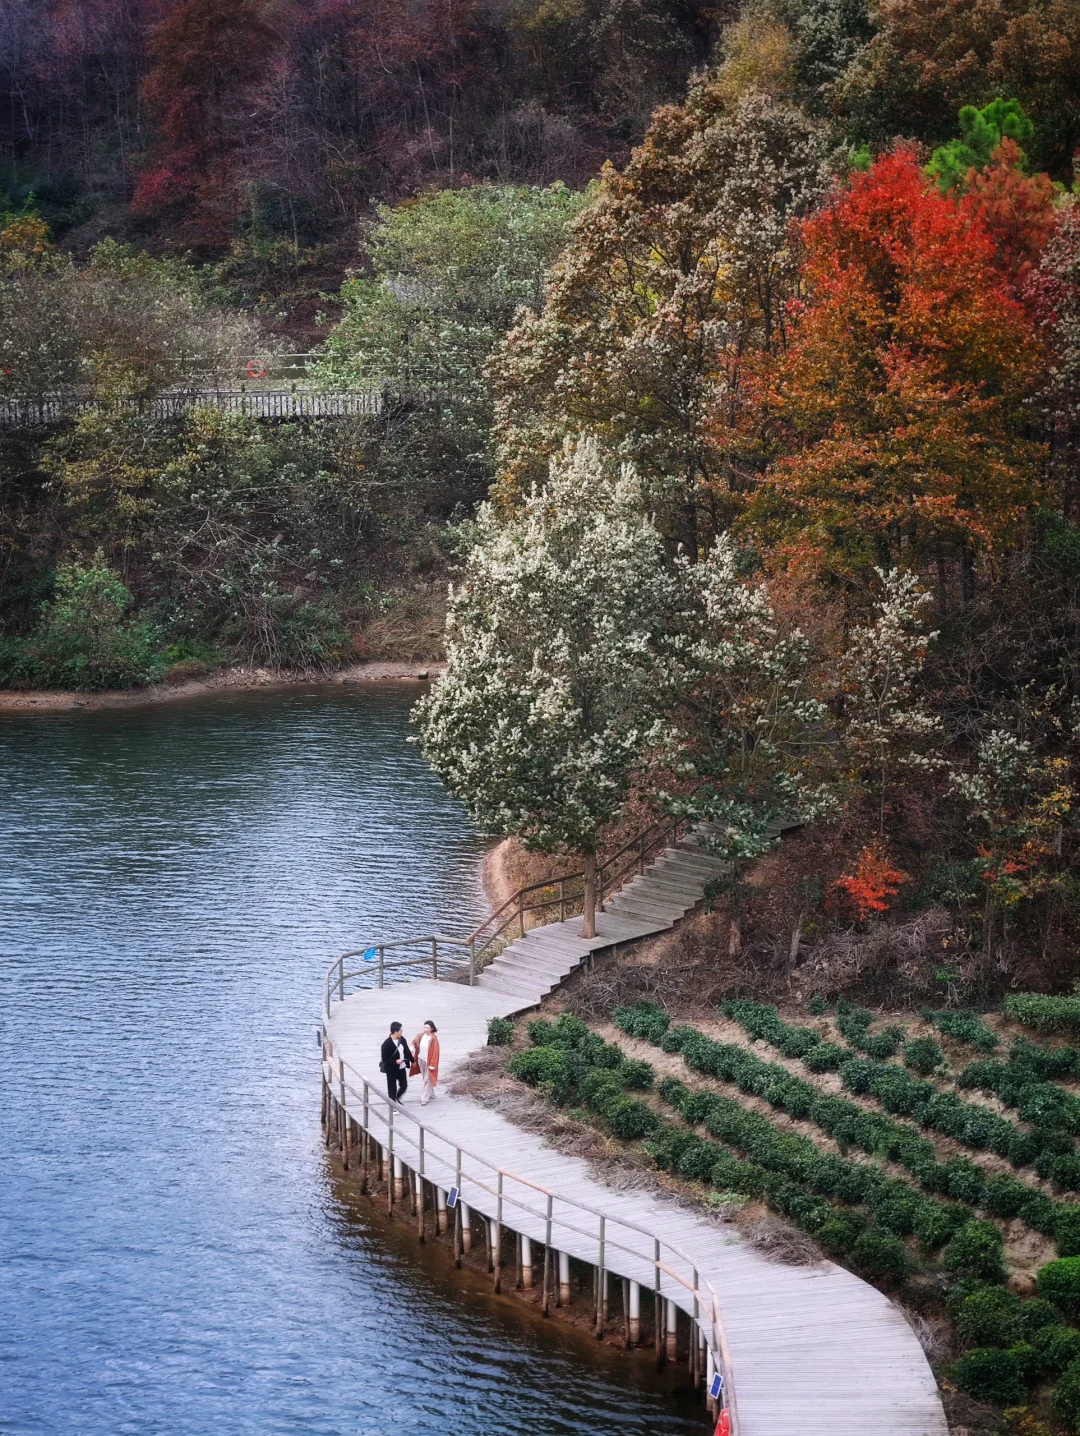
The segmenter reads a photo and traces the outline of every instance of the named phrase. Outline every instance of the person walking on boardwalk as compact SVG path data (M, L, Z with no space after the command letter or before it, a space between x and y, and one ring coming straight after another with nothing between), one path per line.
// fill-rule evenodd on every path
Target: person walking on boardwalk
M423 1084L422 1089L421 1106L427 1105L434 1096L438 1079L439 1063L439 1044L436 1025L430 1020L426 1020L423 1031L415 1037L413 1047L413 1061L409 1076L421 1075Z
M391 1101L397 1102L402 1099L407 1088L408 1075L414 1060L408 1045L404 1038L401 1022L393 1022L390 1026L390 1034L381 1047L380 1070L386 1074L388 1094Z

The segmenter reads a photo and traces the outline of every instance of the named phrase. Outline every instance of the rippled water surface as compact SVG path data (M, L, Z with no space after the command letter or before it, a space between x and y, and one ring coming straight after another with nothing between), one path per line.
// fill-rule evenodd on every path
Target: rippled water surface
M380 933L465 929L482 908L478 868L484 846L405 740L411 686L224 696L155 708L0 718L0 1432L77 1436L255 1436L416 1431L463 1436L579 1433L678 1436L705 1429L698 1405L654 1389L643 1372L591 1348L449 1274L440 1252L424 1251L336 1184L321 1150L315 1029L322 972L332 954Z

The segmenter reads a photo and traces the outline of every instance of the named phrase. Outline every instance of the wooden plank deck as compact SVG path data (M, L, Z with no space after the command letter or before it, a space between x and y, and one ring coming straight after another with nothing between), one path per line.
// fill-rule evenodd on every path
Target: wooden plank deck
M717 1296L730 1353L740 1436L802 1436L811 1426L835 1436L948 1436L938 1390L924 1353L902 1314L882 1293L830 1261L808 1268L768 1262L728 1227L642 1192L613 1190L592 1177L584 1161L548 1149L542 1139L468 1098L447 1096L447 1080L468 1067L469 1055L485 1044L488 1018L512 1015L537 1004L553 983L550 969L526 988L504 989L497 975L473 985L424 979L354 993L333 1006L326 1028L334 1059L324 1069L335 1096L340 1096L339 1058L346 1064L346 1107L352 1119L364 1124L363 1082L368 1082L368 1127L377 1141L387 1143L389 1110L384 1077L378 1072L379 1048L392 1020L402 1021L409 1041L429 1017L438 1025L442 1056L441 1086L435 1101L420 1112L418 1083L413 1082L393 1120L393 1152L412 1170L418 1169L422 1126L424 1175L444 1190L456 1182L460 1148L462 1199L475 1214L496 1218L498 1168L552 1191L552 1247L591 1263L598 1261L599 1220L575 1202L605 1215L606 1269L641 1284L645 1310L655 1278L653 1237L680 1248L684 1262L665 1252L663 1262L689 1282L696 1266L700 1285L710 1282ZM576 939L580 918L549 927L564 941L562 961L573 967L591 950L668 926L677 916L629 918L632 893L626 889L627 905L598 916L598 938L587 944ZM504 1174L503 1224L542 1243L546 1236L546 1196ZM662 1275L662 1295L691 1312L690 1291ZM550 929L539 928L509 947L522 954ZM662 871L679 861L671 852L655 865ZM693 905L690 892L672 901Z

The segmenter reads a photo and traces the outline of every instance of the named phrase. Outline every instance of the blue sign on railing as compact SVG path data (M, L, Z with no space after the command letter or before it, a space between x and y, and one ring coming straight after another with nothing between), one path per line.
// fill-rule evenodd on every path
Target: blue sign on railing
M457 1186L451 1186L448 1193L447 1200L447 1204L448 1208L455 1208L459 1199L459 1190Z
M363 959L365 962L369 961L373 961L377 959L378 953L377 948L372 947L367 949L363 953Z
M710 1397L714 1400L718 1400L721 1394L724 1382L722 1374L718 1372L714 1374L710 1390Z

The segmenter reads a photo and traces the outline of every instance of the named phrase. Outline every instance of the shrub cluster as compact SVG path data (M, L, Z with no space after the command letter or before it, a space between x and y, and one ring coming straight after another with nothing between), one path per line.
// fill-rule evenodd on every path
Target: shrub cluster
M812 1121L844 1147L858 1147L873 1156L893 1160L904 1166L927 1192L951 1198L1003 1218L1018 1217L1033 1230L1055 1238L1062 1256L1080 1250L1080 1208L1059 1203L1007 1173L990 1178L972 1162L961 1157L939 1162L933 1143L906 1123L866 1110L844 1098L822 1094L811 1084L733 1044L718 1043L691 1026L667 1030L661 1044L668 1050L680 1050L689 1068L736 1085L744 1094L758 1096L794 1118ZM1046 1134L1030 1135L985 1109L938 1090L932 1083L915 1078L900 1066L852 1058L841 1065L839 1075L849 1090L874 1096L887 1111L914 1118L926 1126L974 1146L986 1147L1020 1164L1032 1160ZM734 1020L750 1022L763 1037L776 1031L770 1018L776 1011L762 1004L728 1003L724 1009ZM620 1026L627 1020L628 1009L621 1009Z
M649 1147L657 1161L687 1175L699 1175L701 1167L711 1160L716 1184L752 1195L764 1194L778 1209L812 1231L835 1256L853 1256L855 1244L867 1227L867 1218L834 1211L832 1203L865 1208L879 1235L898 1240L914 1233L926 1249L932 1250L963 1227L968 1218L964 1210L926 1198L873 1165L822 1152L807 1137L777 1130L765 1116L747 1110L737 1101L712 1092L692 1090L676 1078L663 1078L657 1092L688 1123L700 1127L745 1157L725 1160L722 1171L716 1168L716 1154L700 1155L683 1133L676 1149Z
M655 1075L649 1063L625 1059L619 1046L607 1043L578 1018L563 1013L555 1023L542 1019L529 1023L527 1030L533 1047L512 1055L507 1070L528 1084L537 1088L561 1106L576 1100L607 1122L615 1136L623 1140L639 1140L655 1133L661 1120L648 1104L627 1096L625 1089L641 1090L651 1087Z
M487 1042L489 1046L504 1046L511 1044L514 1028L514 1023L510 1018L494 1017L488 1020L487 1035Z
M1040 994L1016 994L1005 997L1004 1008L1007 1015L1023 1025L1042 1031L1055 1031L1068 1032L1080 1029L1080 993L1069 996L1048 996Z
M869 1031L874 1016L868 1009L852 1004L843 999L838 999L836 1006L838 1028L852 1046L875 1060L884 1061L896 1055L902 1045L905 1033L903 1028L895 1025L886 1027L876 1034Z
M956 1041L976 1047L980 1051L989 1052L999 1045L997 1036L975 1013L953 1009L938 1010L922 1008L919 1014L924 1020L935 1025L945 1035Z
M985 1060L970 1063L957 1078L960 1087L993 1093L1005 1105L1015 1110L1022 1119L1031 1123L1040 1149L1033 1162L1039 1175L1052 1181L1058 1190L1080 1190L1080 1159L1071 1138L1080 1132L1080 1100L1056 1085L1050 1079L1077 1075L1079 1054L1073 1047L1046 1048L1020 1038L1012 1045L1007 1063Z

